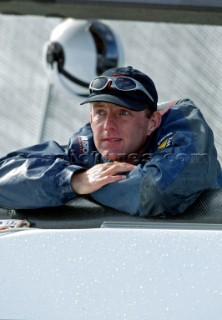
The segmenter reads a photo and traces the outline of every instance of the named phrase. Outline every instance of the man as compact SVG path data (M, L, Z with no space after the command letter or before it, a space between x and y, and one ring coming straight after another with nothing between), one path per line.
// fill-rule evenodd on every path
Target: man
M90 122L71 137L67 150L62 149L56 142L48 142L14 152L1 159L0 164L0 206L10 208L32 208L61 205L74 198L78 195L89 195L100 203L127 212L132 215L148 216L163 214L174 214L181 213L194 202L204 189L217 189L222 187L222 174L213 139L213 134L201 113L189 99L181 100L166 104L165 110L157 111L158 96L154 83L147 75L131 67L110 69L101 76L93 79L90 85L90 96L81 104L90 103Z

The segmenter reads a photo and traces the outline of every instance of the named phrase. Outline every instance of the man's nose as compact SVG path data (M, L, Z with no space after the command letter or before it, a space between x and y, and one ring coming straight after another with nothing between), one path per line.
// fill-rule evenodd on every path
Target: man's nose
M104 124L104 128L105 130L116 129L117 125L117 122L115 116L111 114L108 114L106 117Z

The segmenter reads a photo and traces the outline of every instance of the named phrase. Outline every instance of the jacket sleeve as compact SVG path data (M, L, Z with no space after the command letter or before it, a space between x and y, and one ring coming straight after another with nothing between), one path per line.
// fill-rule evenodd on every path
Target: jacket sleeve
M75 197L75 194L71 188L70 181L72 174L77 170L83 169L79 166L70 164L70 161L65 150L55 142L51 141L13 152L9 154L5 157L0 159L0 206L6 208L20 209L23 208L35 208L61 205Z
M178 214L184 212L197 198L202 191L209 188L222 188L222 181L221 168L217 158L217 153L214 144L213 134L203 117L200 111L194 106L193 102L187 99L178 101L173 108L164 115L161 127L159 128L157 137L156 150L150 154L150 160L143 165L138 165L133 171L128 174L128 179L112 184L106 186L91 195L93 198L102 204L113 207L117 209L125 211L132 215L136 214L143 217L170 214Z

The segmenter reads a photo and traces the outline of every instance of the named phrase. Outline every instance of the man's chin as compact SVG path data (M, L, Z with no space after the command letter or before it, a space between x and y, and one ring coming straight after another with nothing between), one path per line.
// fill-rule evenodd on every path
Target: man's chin
M131 154L125 153L116 153L104 152L100 154L102 154L104 158L110 161L114 161L125 162L130 163L136 165L139 163L140 158L140 154L136 153L129 153Z
M103 157L108 160L111 161L127 162L128 163L137 164L138 162L138 155L135 153L130 154L124 153L113 153L106 152L102 153Z
M103 152L102 155L104 158L110 161L124 161L124 160L127 156L126 154L122 153L117 153Z

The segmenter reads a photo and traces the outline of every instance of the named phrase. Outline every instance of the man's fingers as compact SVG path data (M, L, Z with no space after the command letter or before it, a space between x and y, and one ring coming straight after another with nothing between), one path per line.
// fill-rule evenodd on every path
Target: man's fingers
M105 176L100 178L99 180L102 186L103 185L108 184L114 182L120 181L125 179L128 177L125 175L107 175Z
M91 168L87 170L82 172L78 172L73 175L71 183L73 190L79 194L88 194L94 192L102 187L107 184L120 181L128 177L122 173L130 172L135 166L127 163L113 162L112 163L98 164Z
M133 170L135 166L131 164L118 162L113 162L111 163L107 163L104 167L104 173L114 175L119 173L128 172L129 172Z

